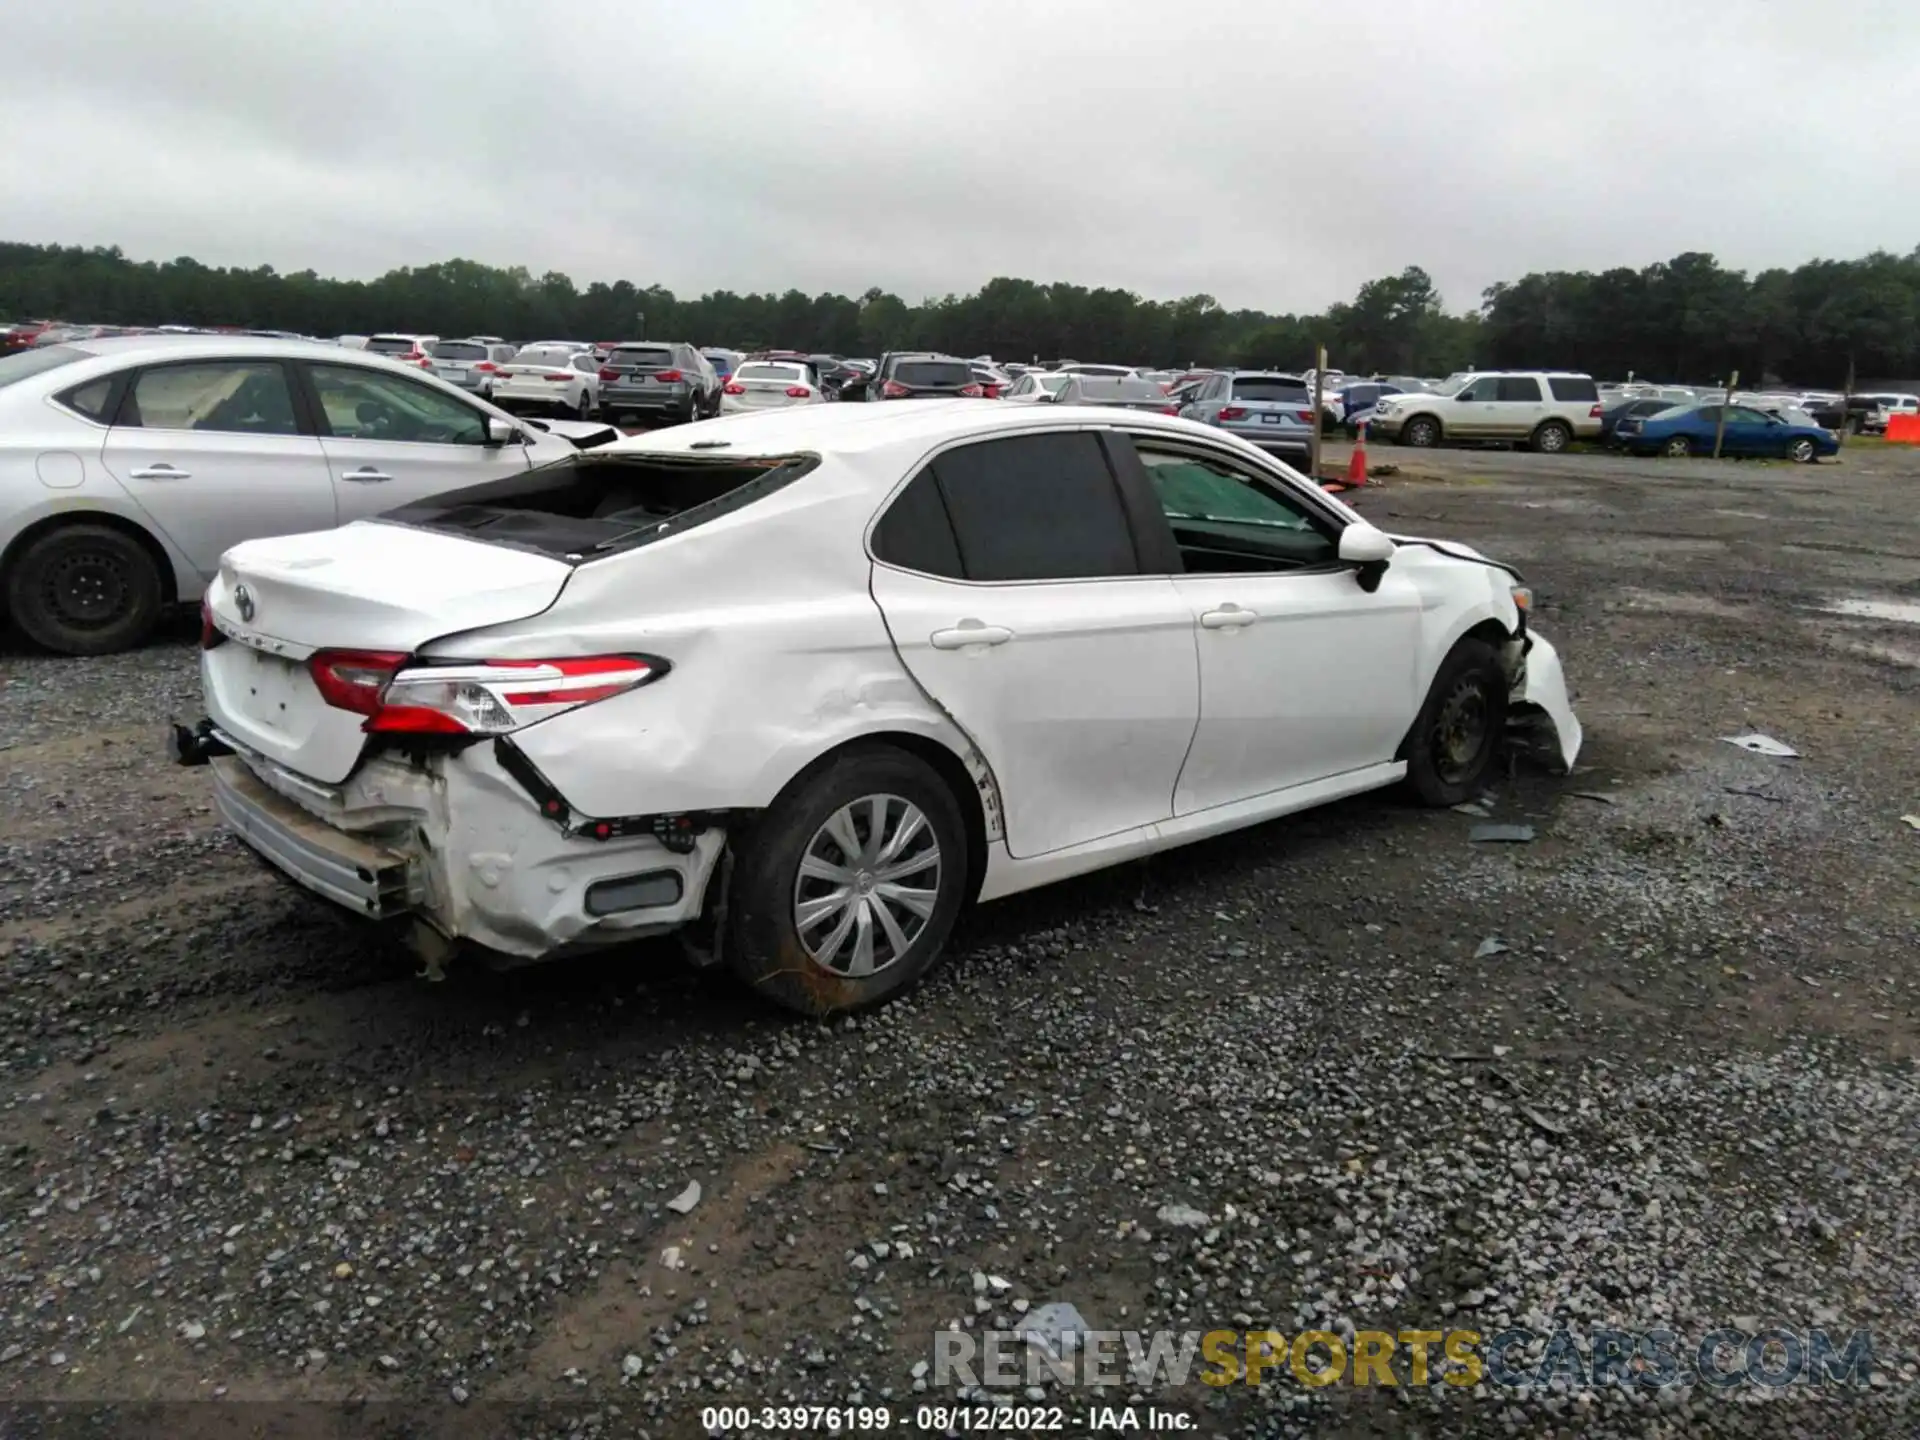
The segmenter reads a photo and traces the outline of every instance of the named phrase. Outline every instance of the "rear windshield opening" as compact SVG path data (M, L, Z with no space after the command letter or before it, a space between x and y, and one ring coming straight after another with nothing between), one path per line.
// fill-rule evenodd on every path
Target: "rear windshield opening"
M711 458L685 455L599 454L588 452L534 470L444 494L384 513L379 520L534 552L577 564L632 549L742 508L789 484L817 463L809 456Z

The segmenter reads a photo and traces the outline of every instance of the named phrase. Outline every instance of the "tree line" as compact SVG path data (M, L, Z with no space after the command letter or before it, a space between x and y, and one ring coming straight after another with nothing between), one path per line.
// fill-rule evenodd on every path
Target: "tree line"
M1333 365L1354 373L1439 375L1470 367L1579 368L1602 378L1717 379L1737 368L1745 379L1837 387L1850 377L1920 375L1920 246L1904 257L1883 252L1749 274L1723 268L1711 254L1691 252L1639 269L1535 273L1488 288L1475 309L1450 313L1428 274L1417 266L1362 284L1353 298L1312 316L1225 309L1209 294L1154 301L1120 289L997 277L973 293L909 302L875 287L860 296L715 292L683 298L658 285L595 281L582 289L567 275L458 260L398 269L370 281L328 279L313 272L209 267L187 257L165 262L133 261L119 249L0 243L0 319L54 318L93 324L231 326L327 336L397 330L444 335L497 334L511 338L674 339L705 345L770 346L871 356L890 349L928 349L1011 360L1066 358L1159 366L1240 365L1304 369L1323 342Z

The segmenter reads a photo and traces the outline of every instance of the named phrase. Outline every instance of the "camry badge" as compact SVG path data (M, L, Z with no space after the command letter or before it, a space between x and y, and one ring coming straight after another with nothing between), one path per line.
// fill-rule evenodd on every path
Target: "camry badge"
M241 618L249 624L253 621L256 611L256 604L247 586L242 584L235 587L233 597Z

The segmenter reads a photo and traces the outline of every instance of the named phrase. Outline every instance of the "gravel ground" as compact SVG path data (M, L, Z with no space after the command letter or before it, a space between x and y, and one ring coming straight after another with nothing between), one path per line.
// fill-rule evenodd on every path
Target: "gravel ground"
M911 999L856 1022L789 1021L658 947L557 968L423 984L386 940L275 881L213 826L204 775L161 762L160 722L199 714L189 627L134 655L74 662L0 650L0 1393L9 1402L116 1401L115 1423L178 1433L185 1400L193 1426L303 1400L430 1408L456 1432L696 1435L703 1404L919 1403L936 1329L1011 1327L1029 1308L1064 1300L1105 1329L1672 1329L1691 1339L1724 1324L1870 1329L1879 1381L1856 1389L1412 1388L1188 1386L1137 1394L1217 1435L1875 1435L1911 1432L1920 1350L1920 1205L1916 1201L1920 832L1920 625L1897 617L1920 601L1920 459L1879 446L1817 468L1375 449L1401 472L1358 503L1385 527L1462 538L1529 570L1540 624L1566 656L1589 744L1570 779L1518 763L1487 802L1493 819L1534 825L1531 845L1472 845L1474 817L1370 797L983 909L965 923L952 961ZM1754 728L1804 756L1769 760L1719 741ZM1087 1395L1052 1391L1082 1434ZM88 1410L20 1409L50 1428ZM696 1179L702 1196L685 1216L666 1204Z

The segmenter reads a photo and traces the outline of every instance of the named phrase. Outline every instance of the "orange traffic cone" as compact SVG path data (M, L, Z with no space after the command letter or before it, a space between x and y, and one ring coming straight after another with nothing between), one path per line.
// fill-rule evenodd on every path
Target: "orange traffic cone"
M1365 446L1367 424L1363 421L1359 426L1355 445L1350 458L1345 478L1345 485L1352 487L1362 487L1368 484L1366 451Z

